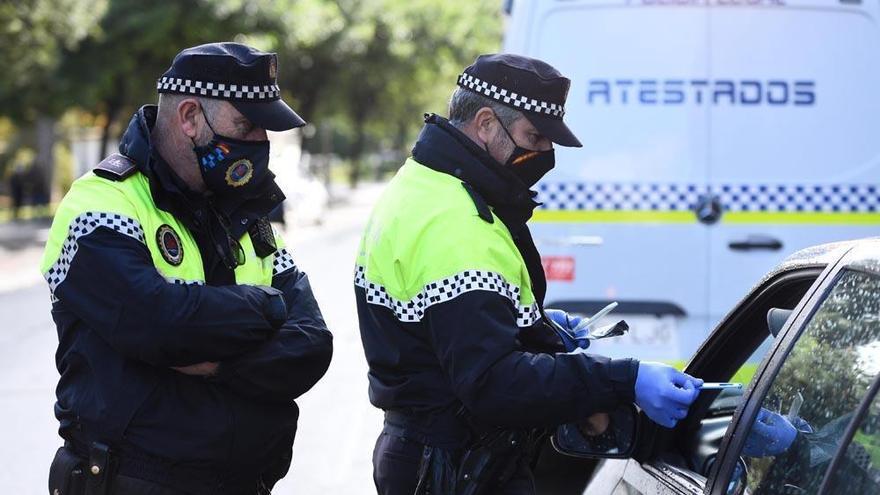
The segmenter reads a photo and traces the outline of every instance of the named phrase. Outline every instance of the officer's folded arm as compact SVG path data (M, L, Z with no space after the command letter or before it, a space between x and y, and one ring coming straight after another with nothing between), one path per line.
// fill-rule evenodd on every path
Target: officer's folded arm
M89 234L79 238L76 251L65 279L55 288L54 295L64 303L64 307L79 317L119 353L155 366L168 367L181 367L199 363L223 361L250 351L273 337L278 332L267 313L269 296L257 287L242 285L225 286L181 285L168 282L156 271L145 244L101 226Z
M326 372L332 356L332 335L327 328L313 294L306 274L293 267L273 277L272 285L283 292L287 303L288 317L277 335L250 351L228 360L221 362L211 380L224 385L245 396L267 402L288 402L308 391Z
M585 418L599 411L609 411L621 403L633 402L638 361L630 359L613 360L600 356L583 353L571 354L526 352L517 337L516 311L509 300L495 292L473 291L462 294L452 300L427 308L425 320L438 358L458 398L476 419L493 425L509 427L528 427L553 426Z

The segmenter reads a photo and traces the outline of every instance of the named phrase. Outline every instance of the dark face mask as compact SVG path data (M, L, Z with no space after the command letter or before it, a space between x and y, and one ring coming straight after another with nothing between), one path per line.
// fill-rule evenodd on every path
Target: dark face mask
M194 145L193 150L196 155L203 180L210 191L220 196L227 196L247 193L259 186L266 176L270 173L268 168L270 144L268 140L256 141L248 141L235 139L217 134L208 120L207 115L203 112L207 123L213 134L213 138L208 144L201 146Z
M515 147L511 155L503 165L509 169L520 181L529 188L533 187L541 178L555 166L555 154L553 149L545 151L531 150L520 147L506 128L498 118L499 124Z

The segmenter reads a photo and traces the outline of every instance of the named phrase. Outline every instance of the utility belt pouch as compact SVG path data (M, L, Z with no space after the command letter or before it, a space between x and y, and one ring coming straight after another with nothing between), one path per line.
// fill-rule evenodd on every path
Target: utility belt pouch
M85 459L78 456L70 449L66 447L61 447L57 451L50 468L49 477L49 491L50 495L83 495L85 488Z
M498 487L502 486L514 475L526 449L529 437L528 432L505 430L496 430L483 436L479 441L463 454L459 467L456 485L456 495L482 495L494 492Z
M85 495L108 495L110 492L111 472L111 455L110 448L105 444L97 442L93 442L90 447L88 464L86 468L86 488Z

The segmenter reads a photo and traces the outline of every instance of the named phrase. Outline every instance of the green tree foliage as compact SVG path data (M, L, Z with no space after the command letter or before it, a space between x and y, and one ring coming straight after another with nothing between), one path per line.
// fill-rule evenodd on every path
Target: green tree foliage
M0 175L23 148L36 150L32 165L36 167L40 183L32 186L39 201L47 199L54 167L55 123L56 117L72 105L60 89L64 83L64 77L58 71L66 52L75 49L81 41L96 29L98 21L106 9L106 0L0 0L0 67L0 114L16 124L15 131L6 134L5 145L0 150Z
M362 159L365 152L391 149L405 151L421 124L421 113L428 111L445 112L445 102L454 86L458 73L479 54L498 50L500 46L501 24L500 2L453 0L438 2L430 0L280 0L267 5L264 16L278 23L271 44L279 54L279 77L283 90L306 120L314 123L331 122L336 131L346 135L348 146L335 150L352 159L351 181L356 182L360 176ZM317 143L307 143L306 147L317 147Z
M98 21L106 10L107 0L2 0L0 4L0 65L0 107L3 115L20 123L34 122L39 115L47 113L56 114L70 106L73 102L61 96L59 89L64 83L57 71L65 53L75 49L82 40L96 29Z
M179 50L205 42L234 40L279 53L279 80L286 98L310 122L331 128L348 145L337 150L353 160L352 180L358 180L362 155L371 151L407 148L420 124L422 111L444 111L444 103L455 83L456 74L480 53L499 49L501 22L500 3L496 0L473 1L455 0L278 0L259 2L244 0L166 0L158 3L133 0L0 0L0 39L5 47L0 59L10 69L0 74L0 114L18 122L75 108L101 117L106 146L138 105L155 101L155 82Z
M140 0L110 0L109 8L100 22L100 30L82 42L77 50L65 54L61 70L64 74L65 92L70 100L85 110L104 116L103 149L108 144L112 127L128 117L139 105L156 101L156 80L169 66L173 58L181 49L209 42L231 40L245 32L258 30L262 27L257 16L251 15L243 5L235 8L221 1L201 0L179 0L156 2L144 2Z

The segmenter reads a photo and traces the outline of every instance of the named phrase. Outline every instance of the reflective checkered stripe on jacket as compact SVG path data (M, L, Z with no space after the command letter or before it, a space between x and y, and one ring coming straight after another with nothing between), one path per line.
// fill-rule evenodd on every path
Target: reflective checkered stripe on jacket
M355 285L364 289L367 303L383 306L393 311L397 319L403 322L419 322L424 316L427 309L434 305L449 301L467 292L480 290L498 293L508 299L517 309L517 325L521 327L530 326L540 319L540 313L536 303L524 306L519 303L520 288L506 282L501 274L477 270L467 270L449 277L425 285L424 289L409 300L399 300L388 294L385 288L366 279L363 267L357 266L355 272Z
M155 207L146 177L139 173L121 182L113 182L89 173L76 181L59 206L54 219L44 253L41 267L54 301L56 288L62 284L79 249L80 240L102 227L133 239L145 245L158 272L170 283L185 285L201 285L205 283L204 270L198 246L187 228L172 215ZM271 285L273 276L292 268L294 264L289 252L283 246L283 239L276 235L279 251L263 259L257 256L249 235L245 234L239 239L246 261L235 269L235 277L238 284ZM180 262L176 265L169 262L163 254L158 234L159 228L170 227L179 240L179 248L182 252Z
M361 242L354 275L354 286L364 289L367 304L388 308L399 321L409 323L420 322L430 307L451 301L471 291L486 291L495 293L509 301L516 312L516 324L522 327L530 326L540 319L540 311L532 292L528 269L508 230L497 216L491 224L480 218L472 199L457 178L430 169L410 159L403 165L376 204Z

